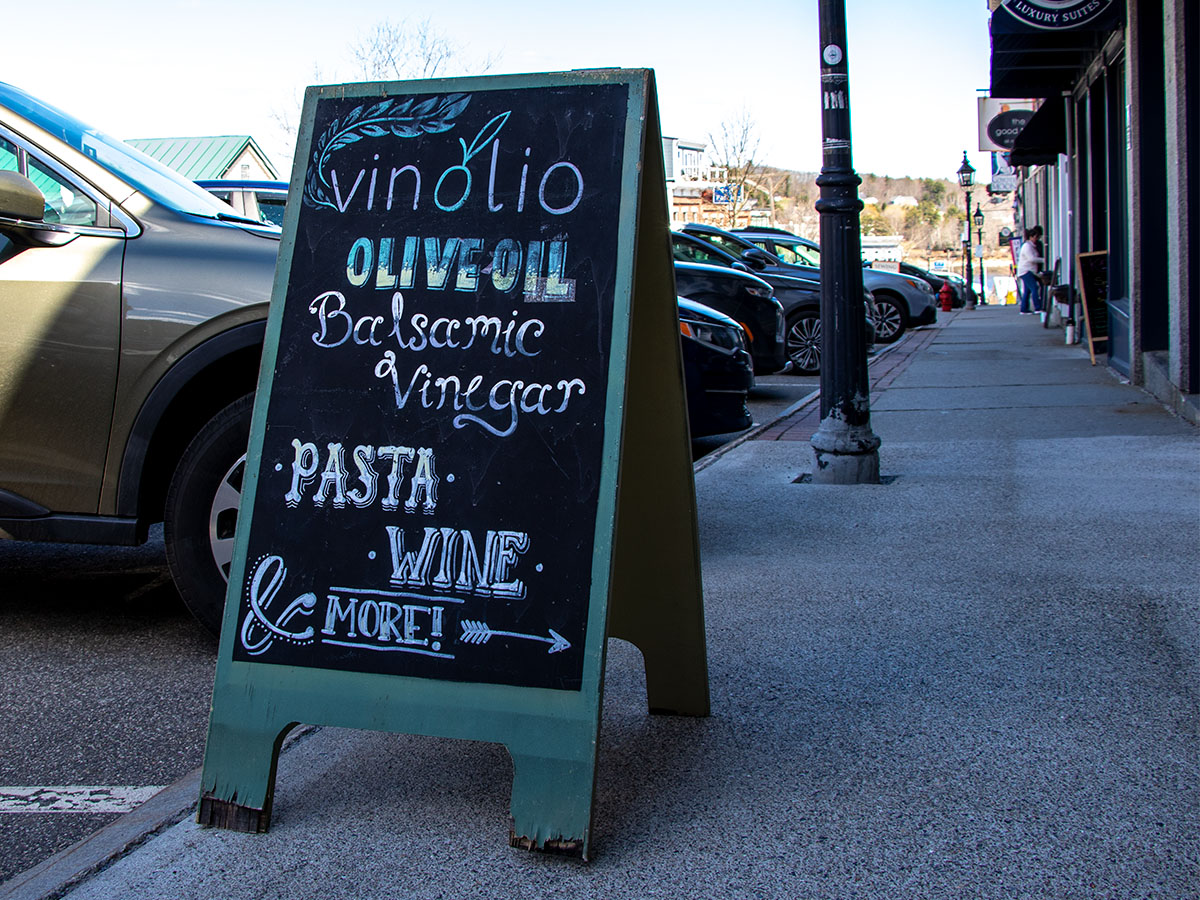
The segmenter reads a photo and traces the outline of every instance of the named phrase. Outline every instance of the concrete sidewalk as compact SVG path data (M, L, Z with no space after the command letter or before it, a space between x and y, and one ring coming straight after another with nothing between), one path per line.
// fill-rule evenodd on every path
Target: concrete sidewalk
M511 764L500 746L321 728L281 757L272 830L264 836L201 829L190 818L161 832L69 892L72 900L147 898L670 898L997 898L1200 898L1200 554L1200 441L1195 430L1113 375L1011 306L946 315L939 326L917 332L874 366L873 418L886 485L842 487L796 483L811 467L811 407L704 465L697 474L713 709L708 720L648 716L638 652L614 641L609 655L591 864L511 850L506 843Z

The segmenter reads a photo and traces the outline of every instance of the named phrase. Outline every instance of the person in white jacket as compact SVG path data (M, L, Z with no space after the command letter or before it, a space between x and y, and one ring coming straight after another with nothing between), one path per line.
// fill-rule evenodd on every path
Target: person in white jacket
M1019 299L1019 313L1023 315L1041 312L1042 307L1038 274L1039 270L1044 263L1037 242L1042 237L1043 229L1038 225L1026 230L1025 239L1019 250L1016 271L1017 275Z

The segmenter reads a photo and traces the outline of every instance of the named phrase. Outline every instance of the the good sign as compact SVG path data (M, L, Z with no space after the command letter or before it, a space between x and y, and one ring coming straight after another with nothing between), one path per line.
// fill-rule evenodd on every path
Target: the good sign
M702 625L695 533L656 116L646 119L654 85L646 71L310 88L270 320L218 674L200 820L210 824L263 828L270 800L230 748L273 743L292 721L324 722L503 741L513 753L521 786L522 760L534 756L550 779L591 779L611 585L650 551L621 546L653 547L696 573L682 600ZM514 789L515 843L586 851L587 811L544 826L536 786ZM669 518L683 542L640 534L646 499L617 498L618 475L634 483L652 468L627 456L642 442L667 469ZM580 743L554 764L512 721L541 716L582 725ZM635 640L652 632L647 616L622 616L618 601L615 616ZM693 678L703 683L702 631L687 639ZM571 698L551 717L530 690L560 691ZM707 694L701 695L654 704L704 713Z

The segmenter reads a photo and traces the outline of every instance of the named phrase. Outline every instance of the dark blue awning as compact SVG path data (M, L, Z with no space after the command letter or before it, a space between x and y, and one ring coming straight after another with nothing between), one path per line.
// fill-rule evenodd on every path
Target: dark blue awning
M1124 24L1125 0L1005 0L992 14L990 26L992 43L990 92L992 97L1050 97L1069 90L1112 32Z
M1010 163L1015 166L1042 165L1051 165L1057 162L1058 155L1066 152L1066 110L1063 97L1059 95L1045 100L1015 139L1013 148L1009 155Z

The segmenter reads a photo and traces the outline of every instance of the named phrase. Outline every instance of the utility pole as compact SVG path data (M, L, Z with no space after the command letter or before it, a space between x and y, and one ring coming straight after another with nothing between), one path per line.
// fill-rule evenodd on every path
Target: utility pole
M860 213L863 207L856 188L862 183L852 167L845 0L819 0L822 105L823 167L817 181L821 194L815 206L820 216L822 356L820 382L821 424L811 439L815 460L812 482L824 484L879 484L879 439L871 430L866 346L864 324Z

